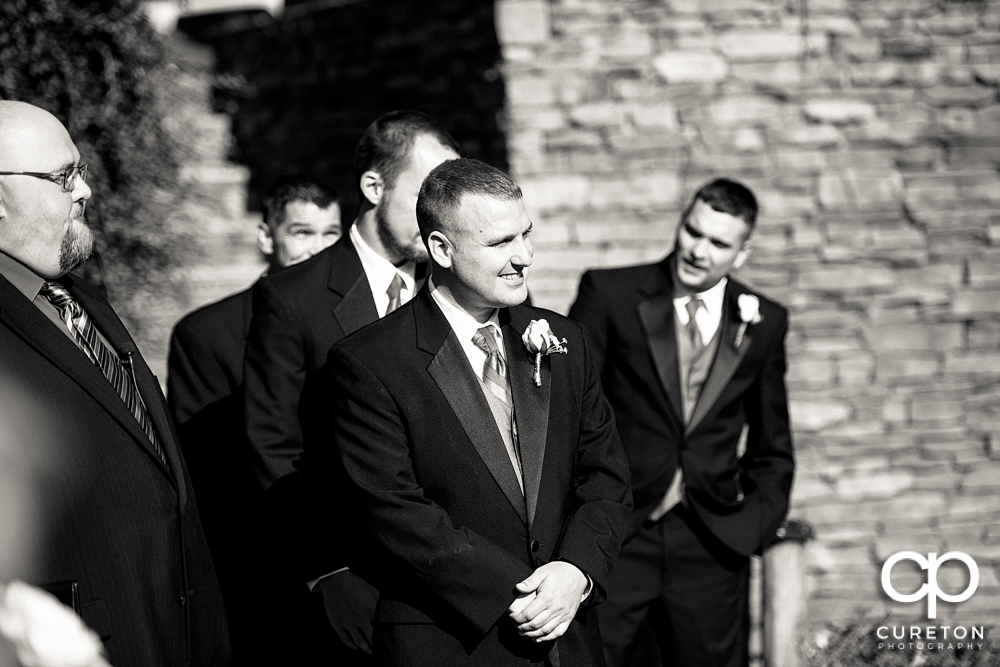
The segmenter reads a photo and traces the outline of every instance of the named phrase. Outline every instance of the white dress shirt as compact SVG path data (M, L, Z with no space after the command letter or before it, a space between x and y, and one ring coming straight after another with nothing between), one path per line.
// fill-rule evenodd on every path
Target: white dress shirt
M389 298L387 291L394 277L399 274L404 283L400 293L400 305L404 304L413 298L415 290L415 261L410 261L397 267L373 250L362 238L356 224L351 226L349 237L357 252L372 293L379 318L384 317L388 308Z
M695 321L704 345L708 345L714 336L720 325L726 286L729 280L724 276L715 286L698 294L675 298L673 302L677 318L682 327L686 327L689 320L687 305L694 297L700 298L705 305L696 312Z
M428 279L428 285L432 297L439 307L458 338L474 372L478 377L482 378L484 365L488 355L471 340L480 328L488 326L494 330L495 338L502 358L506 361L506 354L498 317L498 310L494 310L487 322L480 323L457 303L449 291L438 289L434 284L433 279Z

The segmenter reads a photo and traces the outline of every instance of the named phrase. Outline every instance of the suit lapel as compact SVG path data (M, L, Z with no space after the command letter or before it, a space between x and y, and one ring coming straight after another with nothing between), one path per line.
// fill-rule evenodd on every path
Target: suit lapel
M185 487L180 476L182 470L171 424L162 404L159 385L121 321L106 300L100 297L84 284L78 284L74 277L68 276L65 281L74 296L86 311L94 324L104 335L116 353L131 351L133 370L137 388L163 448L172 473L164 468L147 436L119 396L96 367L97 374L111 390L111 394L115 397L115 405L124 416L118 420L129 429L153 460L169 478L173 474L181 488Z
M429 291L424 290L414 302L414 315L417 327L418 347L434 355L427 371L441 391L475 449L521 520L527 524L525 500L506 449L487 401L460 342L443 315L434 303Z
M331 248L328 257L330 264L330 277L327 285L330 290L341 296L341 300L333 307L333 315L346 336L378 319L378 314L368 280L356 250L347 233L343 238Z
M551 361L543 357L541 368L541 386L536 386L533 379L534 359L523 346L521 334L531 321L522 315L520 309L501 311L501 322L507 359L508 377L510 382L521 458L524 493L529 526L533 521L538 501L547 436L551 386Z
M673 298L671 284L667 277L669 270L669 256L643 284L640 289L646 297L637 306L638 315L649 351L662 386L668 398L669 404L678 423L683 423L679 415L683 415L677 347L674 322Z
M701 421L729 383L751 344L753 339L753 326L747 328L738 349L733 345L740 323L738 315L739 311L737 301L739 294L731 279L726 286L720 325L720 338L717 352L693 413L691 419L685 429L685 434L690 434Z
M39 310L8 282L0 276L0 318L28 344L74 381L85 391L136 440L156 465L167 474L144 433L115 390L102 373L67 336L60 332ZM69 281L71 293L78 299L91 318L112 345L117 347L123 338L130 340L117 318L103 300L94 298L74 286L73 281ZM112 314L111 322L117 323L121 331L108 325L107 312ZM160 432L166 424L161 421L156 423ZM150 394L142 387L143 398ZM170 437L169 426L166 435Z

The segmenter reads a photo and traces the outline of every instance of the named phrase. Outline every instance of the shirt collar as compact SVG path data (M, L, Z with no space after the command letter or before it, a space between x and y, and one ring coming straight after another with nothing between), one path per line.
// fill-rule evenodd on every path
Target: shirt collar
M485 324L481 324L458 304L447 290L437 289L432 278L428 278L428 286L432 297L441 309L452 329L463 344L471 340L476 332L484 326L492 326L495 330L494 332L501 342L502 347L502 335L499 323L498 310L495 309Z
M34 301L46 281L20 262L0 251L0 274L13 285L30 301Z
M397 267L373 250L363 239L357 229L357 224L353 224L349 232L350 239L356 250L374 295L384 295L388 289L395 275L399 274L404 283L404 287L412 296L415 286L415 261L410 261Z
M675 309L681 318L681 323L686 324L688 315L687 314L686 305L695 297L702 300L711 322L718 322L721 316L725 292L728 281L728 277L723 277L716 285L700 293L674 298Z

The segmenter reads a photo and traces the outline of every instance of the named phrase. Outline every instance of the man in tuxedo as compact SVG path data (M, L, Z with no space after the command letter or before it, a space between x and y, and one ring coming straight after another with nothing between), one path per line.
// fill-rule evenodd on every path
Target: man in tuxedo
M248 586L246 582L263 574L255 557L265 545L255 538L258 520L255 511L258 492L252 476L243 418L242 391L244 352L251 319L252 287L190 313L178 322L171 336L167 380L169 406L178 428L180 442L198 497L203 522L227 606L235 660L239 663L252 659L262 641L273 639L259 610L267 603L258 586ZM337 241L342 235L339 194L304 175L281 176L268 188L263 199L263 219L257 230L257 245L268 260L268 273L305 260Z
M752 193L739 183L718 178L699 190L682 216L673 253L657 264L586 272L570 314L587 328L631 467L635 507L627 523L626 539L601 619L609 665L616 667L632 665L642 626L648 621L656 633L664 664L719 667L747 665L749 556L768 546L786 515L794 465L784 380L787 311L728 276L747 260L758 207Z
M421 182L432 168L459 155L456 142L424 114L403 110L387 113L373 122L364 132L356 148L355 169L361 200L358 216L348 234L337 243L308 260L261 279L253 290L254 318L250 328L245 359L245 416L257 484L264 490L273 542L284 547L274 567L288 574L284 588L289 599L286 630L302 664L336 659L340 665L364 660L361 653L368 651L375 600L374 589L346 568L346 551L352 541L350 535L332 534L311 518L307 491L295 466L303 451L303 420L314 419L323 431L330 407L309 404L307 387L313 375L324 364L331 345L410 300L422 278L427 255L420 240L414 207ZM323 595L309 595L310 589Z
M3 100L0 104L0 374L54 414L38 427L53 430L51 463L62 475L40 501L38 516L43 528L30 582L45 587L78 610L85 622L102 637L111 664L160 666L229 665L229 642L224 606L197 511L191 484L159 386L119 318L96 289L72 273L91 254L92 236L83 216L91 192L86 183L86 167L65 128L51 114L28 104Z
M352 490L350 511L369 546L359 557L380 593L374 643L376 662L383 665L520 665L528 663L582 666L603 664L594 606L604 598L630 502L627 465L581 326L552 312L525 306L527 273L532 260L531 227L518 186L503 173L474 159L448 161L431 172L420 190L416 216L434 268L427 287L409 305L333 346L322 379L324 403L331 406L332 433L324 442L308 441L307 458L322 490L335 489L342 465ZM542 356L539 366L521 338L531 322L543 320L567 353ZM320 499L323 515L336 526L345 512L340 494L330 492Z

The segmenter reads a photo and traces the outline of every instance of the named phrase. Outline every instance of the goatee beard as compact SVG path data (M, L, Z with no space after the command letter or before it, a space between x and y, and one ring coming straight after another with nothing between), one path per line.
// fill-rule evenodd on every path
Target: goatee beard
M82 220L75 220L63 238L60 246L59 259L60 270L64 273L73 271L82 265L91 255L93 248L93 236L90 230Z

